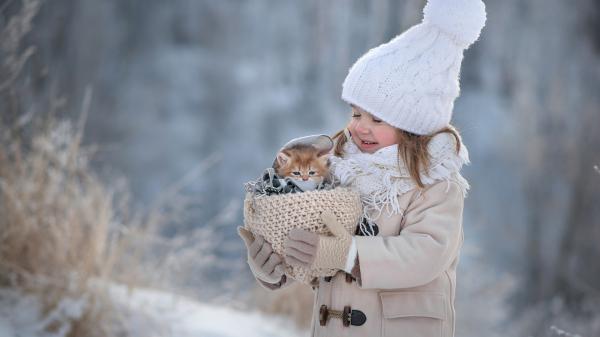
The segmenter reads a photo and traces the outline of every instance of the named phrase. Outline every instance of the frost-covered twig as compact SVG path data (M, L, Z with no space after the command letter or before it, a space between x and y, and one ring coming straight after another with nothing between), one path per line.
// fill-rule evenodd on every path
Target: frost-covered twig
M558 336L575 337L582 337L581 335L575 334L570 333L566 331L560 329L555 326L551 326L550 329L552 331L558 335Z
M2 62L0 64L0 92L4 91L9 88L19 76L23 67L27 61L35 52L35 48L31 46L27 47L24 51L20 50L22 41L24 37L32 28L32 21L38 12L41 5L40 0L23 0L22 6L19 12L10 18L6 25L0 32L0 49L4 55Z

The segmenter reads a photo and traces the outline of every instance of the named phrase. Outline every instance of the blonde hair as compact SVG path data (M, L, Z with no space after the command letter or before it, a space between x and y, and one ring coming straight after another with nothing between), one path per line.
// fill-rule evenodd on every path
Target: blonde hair
M428 145L432 138L438 134L445 133L449 133L455 137L456 141L456 152L459 153L461 144L458 130L452 125L447 126L429 135L419 135L396 128L397 133L398 159L399 166L401 159L405 163L409 171L411 177L421 189L424 187L420 174L421 168L428 172L430 162L430 155L428 151ZM343 157L344 153L343 147L349 139L345 128L336 133L331 137L335 140L334 153L336 156Z

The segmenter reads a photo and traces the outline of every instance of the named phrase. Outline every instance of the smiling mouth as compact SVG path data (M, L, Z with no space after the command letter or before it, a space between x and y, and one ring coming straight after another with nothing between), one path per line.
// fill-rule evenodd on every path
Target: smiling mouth
M361 143L365 145L375 145L379 143L375 142L372 142L361 140Z

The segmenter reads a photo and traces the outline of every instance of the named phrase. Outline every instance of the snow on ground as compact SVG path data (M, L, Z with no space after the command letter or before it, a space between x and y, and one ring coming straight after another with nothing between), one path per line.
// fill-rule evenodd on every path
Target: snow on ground
M158 291L137 289L128 295L125 287L113 287L113 294L124 313L132 316L127 321L131 322L130 329L131 336L216 337L293 337L308 336L308 332L297 329L292 321L279 317L270 316L257 312L244 312L234 309L199 303L179 296ZM149 318L156 325L150 329L145 320Z
M81 317L84 309L87 304L87 298L64 298L55 308L45 315L42 314L43 310L42 305L37 297L20 293L13 289L6 289L2 288L0 291L0 337L61 337L66 335L70 329L69 320L73 318ZM48 333L46 328L53 325L56 330L52 333Z
M257 312L244 312L234 309L199 303L183 297L155 290L143 289L135 289L129 293L124 285L111 286L110 293L114 300L115 307L130 336L157 337L255 337L292 337L309 336L308 331L298 330L292 321L279 317L271 316ZM0 337L61 337L67 335L67 330L50 333L43 331L50 318L41 316L41 305L35 297L21 294L11 289L0 289ZM61 308L52 312L54 319L68 321L68 317L77 317L85 304L85 300L64 299L59 306ZM63 327L68 330L68 324Z

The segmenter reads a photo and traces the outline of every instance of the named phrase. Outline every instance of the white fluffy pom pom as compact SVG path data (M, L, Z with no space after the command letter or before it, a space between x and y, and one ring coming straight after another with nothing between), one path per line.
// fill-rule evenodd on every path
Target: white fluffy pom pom
M424 15L423 22L437 26L451 36L456 43L464 49L468 47L477 40L486 21L486 17L485 4L480 0L429 0L423 10Z

